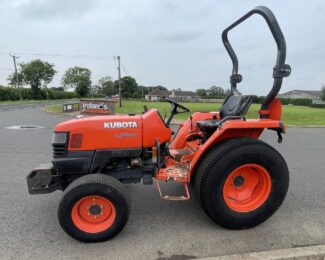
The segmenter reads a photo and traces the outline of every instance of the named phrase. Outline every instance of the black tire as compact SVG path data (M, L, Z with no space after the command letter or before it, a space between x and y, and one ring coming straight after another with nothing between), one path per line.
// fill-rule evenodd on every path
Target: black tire
M243 229L253 227L260 224L268 219L278 210L285 198L289 184L289 172L285 160L274 148L259 140L248 138L237 138L224 141L213 148L203 157L196 171L195 180L195 193L203 209L212 220L226 228L235 229ZM226 202L223 195L223 189L227 178L236 168L246 164L256 164L265 168L270 176L272 186L269 194L264 203L257 208L247 212L238 212L229 207Z
M123 184L113 177L101 174L91 174L81 177L70 184L65 191L62 199L59 205L58 212L58 218L61 226L67 234L76 239L83 242L94 242L105 241L112 238L122 230L128 221L130 203L127 191ZM74 223L72 219L72 210L75 204L83 198L88 196L99 196L110 201L115 207L116 216L111 226L105 230L97 233L90 233L80 230Z

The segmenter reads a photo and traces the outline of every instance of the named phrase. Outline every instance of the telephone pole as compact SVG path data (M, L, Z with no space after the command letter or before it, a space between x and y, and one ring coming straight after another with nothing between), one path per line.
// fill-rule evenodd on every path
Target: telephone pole
M20 57L18 56L16 56L13 54L14 55L10 54L8 55L11 56L13 59L14 66L15 72L16 82L18 89L20 100L22 100L22 96L20 88L20 82L18 72L17 70L16 59Z
M120 62L120 56L117 56L118 62L118 77L119 93L119 107L122 107L122 94L121 81L121 77Z

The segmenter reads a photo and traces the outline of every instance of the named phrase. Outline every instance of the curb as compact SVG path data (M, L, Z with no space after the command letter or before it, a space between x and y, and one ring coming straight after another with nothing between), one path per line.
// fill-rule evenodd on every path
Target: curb
M286 260L293 259L308 259L312 260L314 259L321 260L325 259L325 245L319 245L317 246L301 247L285 249L258 252L239 254L220 256L214 257L200 258L200 260L242 260L246 259L259 260L267 260L288 259Z

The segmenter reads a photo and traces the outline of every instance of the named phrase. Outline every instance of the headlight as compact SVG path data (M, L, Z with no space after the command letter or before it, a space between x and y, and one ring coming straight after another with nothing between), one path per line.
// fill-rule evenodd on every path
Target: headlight
M67 140L68 133L64 132L54 132L52 135L52 144L64 144L68 141Z

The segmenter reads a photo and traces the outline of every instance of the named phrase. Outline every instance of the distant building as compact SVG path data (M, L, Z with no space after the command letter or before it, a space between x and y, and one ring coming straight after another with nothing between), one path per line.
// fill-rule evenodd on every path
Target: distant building
M188 101L195 101L199 100L200 97L194 92L190 91L170 91L166 90L154 89L147 95L145 95L145 99L148 101L157 101L162 100L166 98L172 98L177 100Z
M305 99L320 100L322 95L322 91L301 90L300 90L292 90L278 95L279 98L283 98L298 99Z

